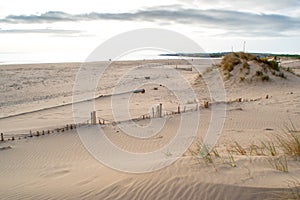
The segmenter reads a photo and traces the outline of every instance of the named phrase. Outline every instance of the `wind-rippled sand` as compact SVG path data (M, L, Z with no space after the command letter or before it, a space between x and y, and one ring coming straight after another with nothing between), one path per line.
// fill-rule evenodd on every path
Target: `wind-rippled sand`
M76 130L70 130L63 132L56 132L37 137L28 137L24 139L22 134L28 134L30 130L47 130L73 123L72 112L72 90L77 71L80 66L79 62L66 64L47 64L0 66L1 82L1 96L0 101L1 109L0 132L4 132L7 139L15 134L17 140L0 142L0 199L258 199L275 198L289 191L288 180L300 178L300 166L298 161L288 158L288 172L277 171L270 163L270 156L250 156L234 155L237 167L231 167L220 159L216 160L215 167L201 160L197 160L187 151L173 164L160 170L149 173L137 174L126 173L111 169L94 158L83 145ZM226 100L233 103L227 103L225 124L216 146L222 158L229 159L227 150L236 141L244 147L274 138L275 134L282 133L286 124L292 121L296 129L300 130L300 78L288 73L286 79L275 79L267 83L257 82L249 84L237 83L232 80L224 81L227 92ZM96 90L96 96L111 94L119 78L132 66L148 65L140 70L152 70L151 79L158 81L169 79L175 83L179 83L168 72L168 68L176 68L191 83L198 97L198 103L202 106L203 101L209 100L209 93L206 85L194 71L183 70L178 68L189 68L186 62L180 61L130 61L116 63L112 71L104 75ZM147 139L140 139L129 136L120 129L117 124L105 125L103 129L107 137L120 148L132 152L151 152L161 148L174 138L180 121L180 115L168 116L165 127L161 132ZM133 93L130 99L129 105L132 118L136 118L151 111L150 107L162 102L166 111L177 111L178 102L173 92L162 86L155 84L148 84L141 87L146 90L145 94ZM111 96L95 99L97 115L112 122ZM211 117L211 110L200 108L201 119L197 133L198 138L205 136ZM130 85L133 80L142 82L146 79L143 74L136 73L135 77L128 77L124 83ZM185 103L186 108L194 108L197 100L191 99ZM170 159L172 152L166 152L162 159ZM209 67L211 63L203 60L202 67ZM124 95L116 95L115 99L121 101ZM194 121L193 112L185 114ZM234 101L238 98L243 98L242 102ZM79 128L89 130L88 125ZM184 93L184 88L177 87ZM111 160L118 159L112 155ZM207 78L213 78L208 73ZM147 119L141 122L147 124ZM58 105L66 106L54 107Z

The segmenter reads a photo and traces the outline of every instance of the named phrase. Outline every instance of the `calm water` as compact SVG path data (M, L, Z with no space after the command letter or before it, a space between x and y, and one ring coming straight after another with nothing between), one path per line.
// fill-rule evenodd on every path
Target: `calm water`
M19 64L42 63L52 63L75 62L83 62L88 58L89 54L90 53L74 53L62 52L40 53L1 53L0 51L0 65L3 64ZM116 59L119 60L140 60L147 59L145 60L158 59L177 59L181 58L184 59L184 57L164 56L159 56L159 54L164 53L170 53L168 52L162 52L152 51L146 50L148 51L140 51L131 53L126 55Z

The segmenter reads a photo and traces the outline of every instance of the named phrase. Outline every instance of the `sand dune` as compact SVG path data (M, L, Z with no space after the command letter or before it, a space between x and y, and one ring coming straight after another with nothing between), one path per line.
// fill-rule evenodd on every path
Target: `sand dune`
M189 71L189 65L182 61L144 61L128 62L118 62L112 77L106 74L95 94L100 95L111 94L113 86L124 73L133 66L139 66L137 73L124 78L122 83L130 88L137 83L146 90L146 94L134 93L103 97L95 100L96 115L112 123L101 125L102 133L90 125L84 125L75 130L67 130L28 138L29 130L35 131L50 130L74 123L72 106L68 104L71 100L72 90L71 90L78 64L42 65L29 65L1 66L1 73L18 73L16 80L22 79L22 71L30 70L36 72L30 79L36 80L40 76L46 81L45 85L37 84L36 90L23 99L22 95L36 86L32 82L29 88L15 88L8 91L6 86L0 89L7 92L7 96L1 98L1 116L16 115L0 119L0 132L4 132L6 139L14 135L16 140L0 142L0 199L201 199L264 199L281 198L290 191L288 180L300 180L299 161L287 156L288 172L277 171L271 163L272 157L265 155L248 155L233 154L235 166L231 166L228 150L237 142L246 149L252 144L258 144L262 141L274 140L275 134L282 134L286 125L292 121L296 129L300 130L300 79L295 75L286 73L287 79L272 77L271 81L254 80L250 82L240 82L240 66L232 71L233 78L225 79L226 97L225 102L220 102L216 99L211 99L205 80L213 82L218 80L207 70L201 79L195 70ZM132 118L138 118L145 114L152 112L151 107L163 103L165 111L177 111L178 99L168 88L155 83L145 84L145 74L159 83L168 80L187 98L181 109L195 109L180 115L176 114L164 117L165 124L159 133L142 133L149 137L139 138L129 135L122 128L130 128L132 125L125 114L120 115L121 123L115 123L111 102L114 97L116 101L115 108L122 109L124 99L130 95L129 107ZM113 165L125 162L133 167L148 166L151 172L147 173L127 173L109 167L107 162L99 161L86 147L83 139L88 138L94 147L99 143L96 139L99 135L110 140L115 146L127 152L140 153L150 153L159 149L164 149L156 160L149 159L140 164L136 158L121 157L109 148L102 151ZM221 158L214 157L214 165L192 155L188 149L182 153L177 152L191 139L195 142L190 146L190 150L195 149L199 140L206 135L214 109L226 104L226 116L224 126L218 137L216 146ZM171 69L176 69L193 87L198 99L189 98L182 84L174 78ZM182 116L186 117L186 134L176 135ZM199 126L194 136L190 129L198 114L200 114ZM204 71L212 63L200 60L196 64ZM178 136L177 148L163 148ZM175 159L173 164L158 170L150 164L157 163L159 167ZM150 119L135 121L141 127L149 125ZM91 110L87 110L79 121L86 122ZM204 101L210 101L210 108L206 110L203 106ZM4 79L6 85L13 84L15 79ZM54 76L57 70L62 72L59 78ZM62 84L59 80L66 76L66 83ZM250 63L256 73L257 65ZM52 76L42 75L48 70ZM49 99L45 98L45 93L50 94ZM200 105L199 110L195 110L196 104ZM43 91L49 87L48 93ZM163 119L155 118L158 122ZM40 99L35 102L34 97ZM54 107L61 104L67 105Z

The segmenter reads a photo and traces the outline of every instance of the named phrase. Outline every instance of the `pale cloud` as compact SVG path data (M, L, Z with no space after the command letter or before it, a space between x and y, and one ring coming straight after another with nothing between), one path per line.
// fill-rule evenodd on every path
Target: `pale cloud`
M288 16L279 14L269 14L245 12L229 10L221 10L213 9L203 10L192 8L186 8L176 5L177 6L165 7L155 7L147 9L139 10L135 12L113 13L98 13L94 12L85 14L71 14L63 12L51 11L38 15L10 15L0 20L0 23L13 24L47 24L61 22L75 22L86 21L105 20L149 22L169 24L181 24L195 27L217 29L223 30L233 35L240 34L247 36L253 35L258 36L264 35L267 36L289 36L290 31L294 33L300 32L300 22L297 17Z

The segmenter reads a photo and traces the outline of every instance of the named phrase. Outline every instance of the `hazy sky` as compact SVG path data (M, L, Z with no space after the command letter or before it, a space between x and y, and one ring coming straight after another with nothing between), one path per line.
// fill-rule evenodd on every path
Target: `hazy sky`
M95 0L78 1L64 0L28 0L24 1L16 0L0 0L0 54L4 55L11 54L25 55L50 54L66 52L84 57L100 44L111 37L126 31L141 28L163 28L179 32L194 40L207 52L230 51L232 47L235 51L242 50L244 41L246 41L246 50L258 52L300 53L300 0L229 0L187 0L183 1L171 0L111 0L107 1Z

